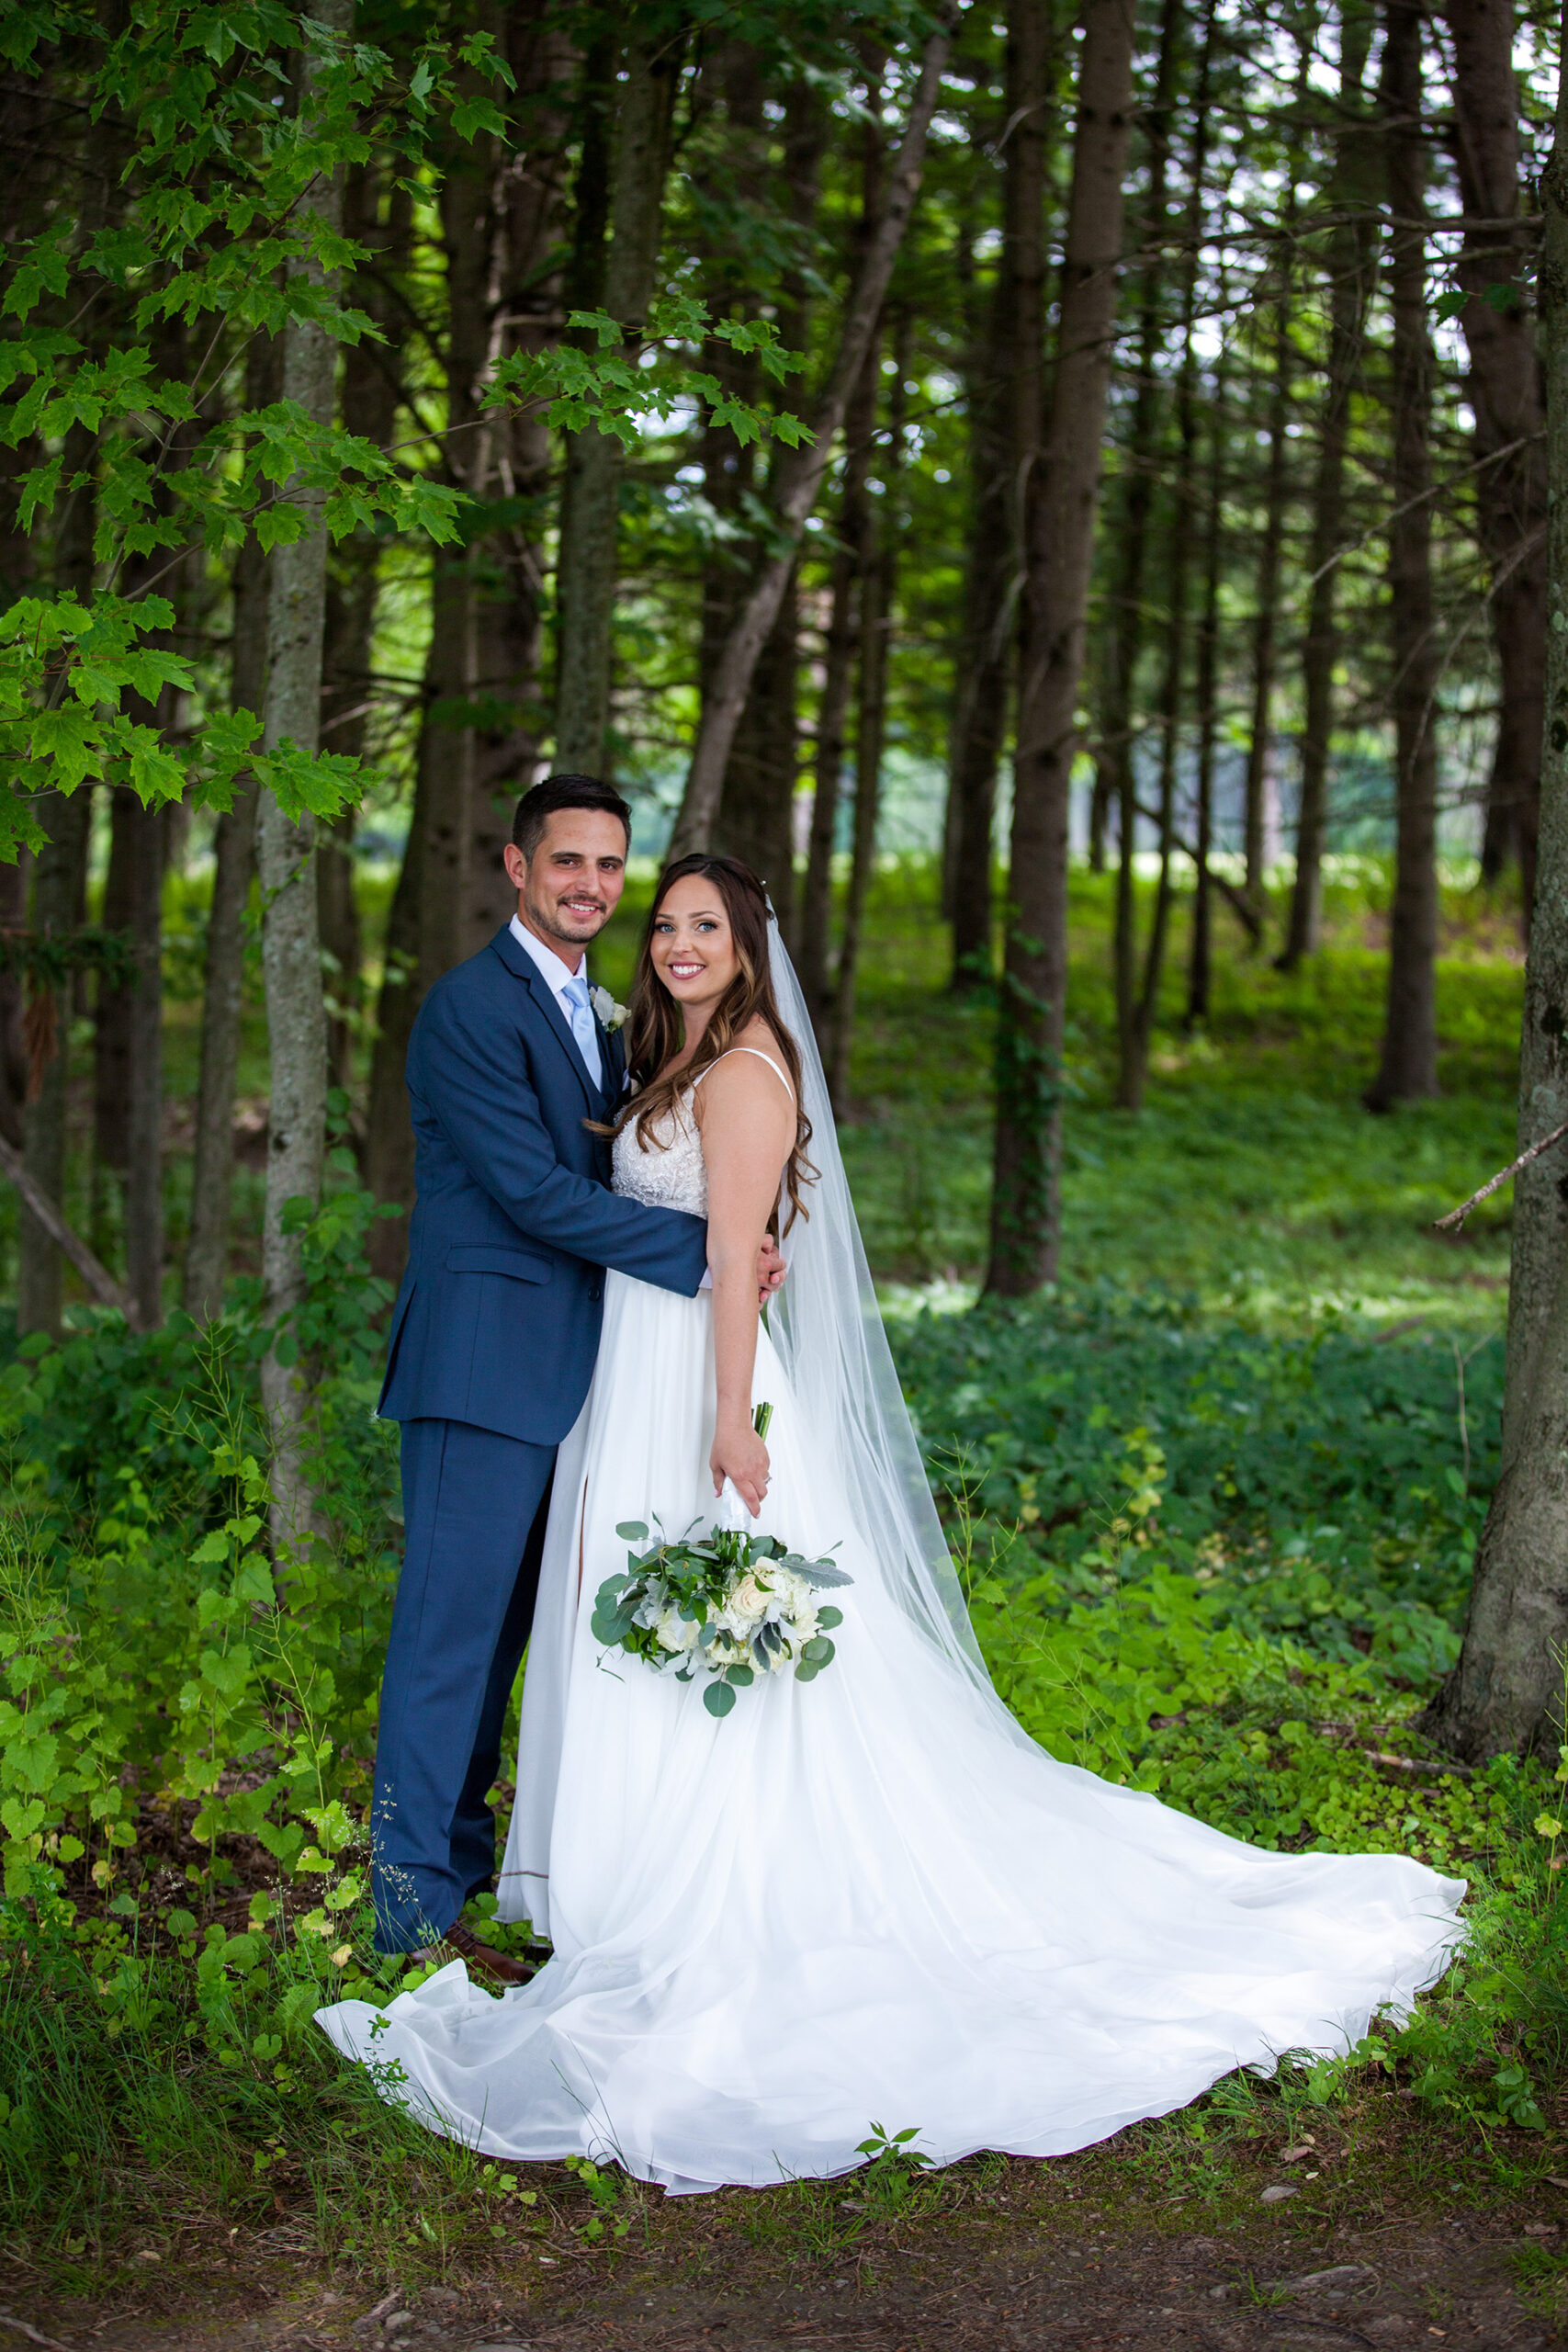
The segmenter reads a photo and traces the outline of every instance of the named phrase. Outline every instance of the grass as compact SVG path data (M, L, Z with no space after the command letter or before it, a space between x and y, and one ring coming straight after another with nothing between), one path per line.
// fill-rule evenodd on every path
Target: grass
M1350 2064L1228 2081L1194 2107L1057 2166L980 2157L937 2177L886 2146L855 2180L665 2205L613 2172L491 2165L407 2124L321 2043L308 2018L329 1989L386 1998L400 1972L369 1956L356 1878L376 1667L398 1545L386 1453L365 1426L376 1303L351 1270L362 1229L346 1212L317 1252L318 1309L346 1351L321 1406L337 1534L314 1566L310 1611L278 1622L258 1596L241 1456L257 1441L239 1334L222 1410L189 1334L131 1343L86 1319L75 1341L0 1379L17 1570L0 1605L0 1654L10 1694L0 1809L11 1873L0 1917L0 2241L28 2291L100 2300L144 2290L317 2265L352 2290L508 2276L553 2310L605 2281L628 2293L791 2278L829 2294L892 2262L948 2274L990 2244L1089 2227L1258 2236L1260 2192L1304 2137L1324 2160L1293 2164L1267 2242L1328 2243L1358 2215L1540 2214L1568 2164L1558 2087L1568 2014L1568 1959L1544 1767L1446 1774L1416 1726L1424 1695L1452 1656L1494 1464L1508 1242L1506 1191L1452 1243L1429 1225L1510 1156L1521 969L1506 922L1457 890L1445 899L1441 1099L1377 1120L1359 1108L1381 1020L1381 875L1348 869L1331 882L1325 952L1292 978L1242 955L1223 912L1212 1019L1187 1033L1172 972L1140 1117L1110 1108L1109 886L1076 876L1063 1282L1025 1308L973 1307L985 1251L991 1005L949 996L929 873L906 864L876 878L844 1146L901 1366L988 1659L1009 1701L1044 1745L1265 1845L1419 1852L1476 1883L1477 1948L1407 2031L1377 2033ZM1547 2316L1564 2310L1562 2263L1543 2240L1517 2256L1518 2290ZM175 1092L193 1079L189 994L170 1014ZM624 994L635 925L620 921L598 968ZM243 1086L262 1082L253 1019Z

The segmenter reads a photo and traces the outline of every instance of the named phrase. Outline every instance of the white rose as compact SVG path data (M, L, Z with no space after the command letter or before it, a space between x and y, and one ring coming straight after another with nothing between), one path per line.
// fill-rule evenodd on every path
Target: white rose
M753 1572L739 1579L728 1596L725 1613L739 1629L755 1625L768 1614L773 1597L769 1589Z
M682 1618L674 1607L666 1607L655 1620L654 1630L660 1646L671 1653L681 1654L691 1651L696 1645L700 1629L695 1622Z
M595 984L590 990L590 998L592 1008L602 1026L608 1032L618 1030L627 1019L627 1008L618 1003L607 989Z

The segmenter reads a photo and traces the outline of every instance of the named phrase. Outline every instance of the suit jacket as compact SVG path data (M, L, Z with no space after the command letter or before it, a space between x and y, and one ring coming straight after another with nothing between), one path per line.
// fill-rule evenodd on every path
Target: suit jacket
M619 1038L599 1034L608 1090L594 1085L547 981L505 927L482 952L438 978L423 1001L412 1031L406 1071L415 1137L415 1195L408 1265L393 1315L380 1413L389 1419L448 1418L539 1444L558 1443L577 1419L592 1377L600 1337L604 1268L615 1268L682 1295L695 1295L705 1270L706 1226L702 1219L612 1193L609 1142L586 1132L586 1118L604 1119L620 1093L623 1065Z

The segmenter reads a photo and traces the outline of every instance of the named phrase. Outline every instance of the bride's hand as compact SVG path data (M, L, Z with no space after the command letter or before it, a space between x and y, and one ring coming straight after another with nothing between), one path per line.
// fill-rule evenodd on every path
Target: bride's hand
M783 1284L785 1278L786 1267L773 1236L770 1233L764 1235L758 1257L756 1269L760 1307L765 1307L771 1298Z
M771 1478L768 1449L749 1421L731 1429L716 1428L709 1461L716 1497L721 1496L726 1476L732 1484L753 1517L758 1516Z

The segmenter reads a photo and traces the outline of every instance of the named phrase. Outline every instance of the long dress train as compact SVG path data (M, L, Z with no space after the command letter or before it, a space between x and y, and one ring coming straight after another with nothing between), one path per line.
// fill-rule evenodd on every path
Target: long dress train
M597 1586L626 1562L616 1522L657 1515L668 1531L716 1515L706 1463L715 1410L711 1306L611 1273L594 1385L559 1458L524 1697L518 1794L500 1884L502 1916L531 1918L555 1954L532 1983L494 1998L454 1962L382 2012L348 2001L318 2014L344 2055L378 2062L381 2082L434 2126L495 2155L542 2160L583 2152L678 2191L846 2171L873 2124L919 2130L919 2146L941 2163L985 2147L1042 2156L1071 2151L1184 2104L1236 2066L1270 2067L1284 2052L1340 2052L1440 1975L1457 1945L1462 1884L1401 1856L1277 1855L1254 1849L1158 1803L1055 1760L999 1722L995 1698L965 1683L875 1575L810 1395L761 1332L752 1396L773 1403L771 1491L759 1525L811 1555L835 1545L851 1574L834 1663L807 1686L784 1673L750 1688L716 1722L701 1692L598 1646L588 1623ZM663 1152L640 1153L631 1129L616 1139L616 1188L700 1211L706 1204L700 1140L689 1116L671 1123Z

